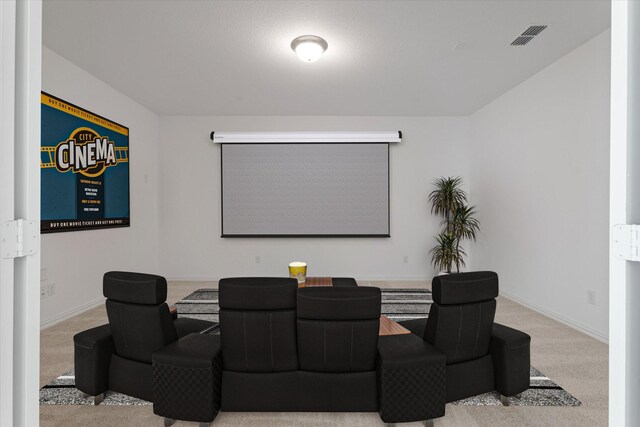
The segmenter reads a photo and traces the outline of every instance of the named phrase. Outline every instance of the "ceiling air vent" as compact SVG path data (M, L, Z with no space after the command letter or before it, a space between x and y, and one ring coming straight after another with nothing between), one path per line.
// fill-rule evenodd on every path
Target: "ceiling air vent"
M534 38L533 37L529 37L519 36L521 37L517 37L511 44L513 46L521 46L525 45L530 41Z
M513 41L511 43L512 46L524 46L532 40L542 32L542 31L548 27L545 25L535 25L528 28L519 36Z

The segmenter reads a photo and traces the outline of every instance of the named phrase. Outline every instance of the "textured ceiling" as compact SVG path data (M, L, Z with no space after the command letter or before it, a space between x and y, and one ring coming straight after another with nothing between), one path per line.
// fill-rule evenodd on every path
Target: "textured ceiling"
M157 113L171 115L465 115L473 112L610 26L610 1L571 1L44 1L43 44ZM318 34L327 40L330 48L317 63L302 63L288 47L292 39L303 34ZM550 26L526 47L511 47L508 43L533 23Z

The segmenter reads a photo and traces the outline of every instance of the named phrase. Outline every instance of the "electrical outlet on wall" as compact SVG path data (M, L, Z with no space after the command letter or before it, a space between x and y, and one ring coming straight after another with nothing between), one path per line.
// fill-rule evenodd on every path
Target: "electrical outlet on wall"
M408 262L408 256L406 255L404 256L403 257L403 261L401 261L405 264L409 263Z
M592 305L596 305L596 292L592 290L588 290L587 295L588 298L587 299L588 304Z
M49 297L55 295L56 291L55 283L51 283L47 285L47 297Z
M261 257L259 256L255 256L255 263L260 264L261 262Z

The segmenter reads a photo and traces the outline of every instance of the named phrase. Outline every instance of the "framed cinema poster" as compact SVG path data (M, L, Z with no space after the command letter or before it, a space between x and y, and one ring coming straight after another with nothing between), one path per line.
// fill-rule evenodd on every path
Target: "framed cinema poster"
M129 128L81 108L42 91L41 98L41 233L47 233L118 227L128 227L130 223L129 161Z

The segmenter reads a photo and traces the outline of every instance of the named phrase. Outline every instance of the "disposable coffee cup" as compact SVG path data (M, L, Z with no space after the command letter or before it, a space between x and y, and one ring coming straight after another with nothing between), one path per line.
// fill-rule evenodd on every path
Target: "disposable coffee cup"
M291 278L296 278L299 285L305 283L306 279L307 268L307 264L304 262L297 261L289 263L289 274Z

